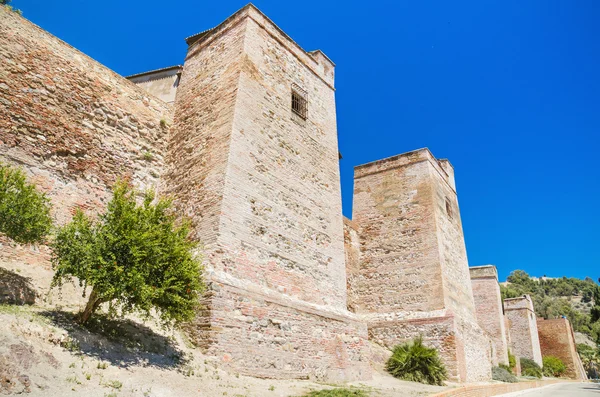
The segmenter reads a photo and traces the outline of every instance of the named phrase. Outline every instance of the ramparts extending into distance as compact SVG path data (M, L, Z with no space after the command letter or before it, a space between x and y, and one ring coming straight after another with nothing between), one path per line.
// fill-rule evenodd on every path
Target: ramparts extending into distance
M321 50L307 52L250 3L215 27L187 38L188 50L184 64L124 78L16 14L0 9L0 160L22 166L52 200L56 221L66 223L78 207L91 212L104 207L116 178L127 176L140 188L156 187L160 194L173 196L176 209L194 222L194 235L202 244L208 292L203 299L204 308L186 330L197 347L237 372L259 377L343 380L370 379L373 364L387 358L373 353L421 335L428 345L438 348L453 381L470 382L490 380L492 364L508 363L508 351L537 361L560 340L560 356L568 362L571 377L583 379L568 321L536 320L528 297L501 301L496 270L491 266L469 268L452 165L424 148L355 167L353 220L342 217L333 62ZM48 263L48 248L11 247L0 252L0 262Z

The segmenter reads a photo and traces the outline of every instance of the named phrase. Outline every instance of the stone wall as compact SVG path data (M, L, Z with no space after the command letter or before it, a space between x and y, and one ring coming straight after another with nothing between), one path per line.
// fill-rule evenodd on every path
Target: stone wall
M495 347L495 355L492 361L493 365L497 366L500 363L508 365L508 347L501 295L495 266L489 265L484 266L470 267L470 274L475 305L477 321L481 328L489 335L493 342Z
M509 321L510 329L509 329L511 341L510 349L517 359L521 357L532 359L541 366L542 364L542 357L535 314L532 300L527 294L522 297L506 299L504 301L504 308L505 314Z
M23 168L31 179L51 198L53 206L52 216L60 223L68 222L77 207L91 212L103 207L110 196L110 187L118 177L129 177L138 187L145 188L158 185L171 115L168 105L150 96L130 82L18 15L0 6L0 110L0 160ZM49 256L46 247L17 246L3 238L0 242L0 263L19 260L28 263L48 263Z
M490 340L476 322L475 311L452 167L447 160L437 160L426 148L360 166L355 168L355 180L353 221L359 226L360 266L348 263L348 285L352 295L353 309L367 321L371 338L377 343L390 347L423 334L427 343L439 349L453 379L459 381L476 381L489 379L491 375ZM346 250L351 250L353 245L347 243Z
M571 324L566 318L551 319L547 320L538 317L537 326L542 356L555 356L562 360L567 367L566 376L572 379L583 380L587 379L586 373L584 369L577 351L575 340Z
M196 343L239 372L265 377L322 377L339 380L369 377L367 329L346 308L346 277L332 64L318 53L306 53L253 6L249 5L207 33L188 38L189 48L177 94L174 127L167 158L169 169L165 176L166 191L176 196L176 206L193 219L197 236L202 242L210 290L205 302L207 308L190 328ZM304 120L291 110L292 85L306 91L308 100L308 117ZM278 321L286 324L283 329L275 326Z
M356 310L356 305L360 303L360 291L354 290L358 285L355 278L360 277L360 244L358 226L356 223L344 217L344 243L347 278L347 299L348 309L354 313Z
M443 286L436 222L432 176L432 165L424 151L418 151L356 167L354 179L353 220L361 227L361 272L354 277L353 287L360 295L360 302L356 306L356 313L401 313L400 318L408 316L412 313L421 318L421 312L443 311L445 307L445 297Z

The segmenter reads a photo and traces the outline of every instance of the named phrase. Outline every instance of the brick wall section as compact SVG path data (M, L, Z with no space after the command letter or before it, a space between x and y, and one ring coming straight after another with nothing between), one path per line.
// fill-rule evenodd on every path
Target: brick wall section
M567 367L566 376L572 379L581 380L587 379L587 377L576 349L576 344L571 324L566 318L552 319L547 320L538 318L537 325L542 356L555 356L562 360Z
M364 165L355 168L354 210L353 220L359 226L360 254L360 267L350 265L348 281L349 289L355 295L353 309L368 321L370 338L389 347L423 334L430 345L440 348L444 360L454 380L465 381L489 380L491 373L490 342L476 322L475 311L452 167L447 161L437 160L426 148Z
M490 336L495 347L495 355L493 358L493 363L496 367L499 363L508 364L508 347L502 303L496 268L490 264L485 266L470 267L470 274L478 325Z
M512 353L518 359L522 357L534 360L537 363L542 367L542 357L538 333L537 324L533 307L533 303L529 295L524 295L523 297L513 298L504 300L504 306L505 314L509 321L511 342L510 348Z
M326 59L306 53L250 4L192 44L185 62L175 104L175 123L168 154L169 170L165 178L166 190L174 195L179 208L194 219L198 238L204 243L204 253L211 290L205 301L207 308L189 330L198 344L238 372L267 377L312 377L334 379L362 379L370 376L366 327L346 307L346 276L333 81L333 64L325 65ZM308 118L303 120L291 111L291 84L299 85L308 95Z
M118 177L128 176L141 188L158 185L168 130L159 123L162 118L169 124L171 119L169 107L164 103L152 97L130 82L23 18L0 7L0 105L0 160L23 167L30 178L51 197L54 208L52 214L60 224L69 220L76 208L93 211L104 206L110 195L109 188ZM3 239L0 243L0 262L19 260L28 263L41 263L48 266L48 250L44 247L18 247ZM146 152L152 155L151 161L143 159Z

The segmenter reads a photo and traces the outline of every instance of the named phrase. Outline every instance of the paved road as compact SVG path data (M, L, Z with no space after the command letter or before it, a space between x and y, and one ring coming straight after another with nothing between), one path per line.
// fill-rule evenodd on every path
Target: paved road
M600 384L596 383L565 383L541 388L526 392L514 393L503 395L506 396L517 396L515 395L526 397L600 397Z

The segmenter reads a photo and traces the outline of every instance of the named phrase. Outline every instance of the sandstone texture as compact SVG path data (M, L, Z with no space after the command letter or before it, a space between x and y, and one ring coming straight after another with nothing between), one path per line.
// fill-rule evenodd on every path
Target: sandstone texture
M125 79L21 17L0 7L0 160L20 166L53 201L52 215L60 225L70 219L77 208L92 213L104 207L117 178L129 178L138 188L153 188L173 198L177 213L192 219L193 237L201 242L208 290L196 319L185 327L187 336L203 355L231 373L268 378L307 378L337 381L372 379L374 367L384 363L392 346L422 335L428 344L439 349L453 381L470 382L490 380L492 364L507 362L507 345L518 355L542 362L533 307L526 297L505 301L505 320L494 267L486 266L469 269L452 165L422 149L355 167L353 220L342 217L333 62L321 51L306 52L254 6L248 4L216 27L185 39L189 46L184 65L137 74ZM0 299L4 302L33 304L37 296L35 275L51 275L48 247L20 246L0 235ZM298 97L305 101L303 111L292 108ZM565 331L556 327L556 335L563 339Z
M510 349L517 359L521 357L530 359L542 366L542 356L536 319L532 301L530 295L524 295L523 297L504 299L504 308L505 314L508 320L511 342Z
M141 188L156 187L162 170L168 132L161 124L162 118L170 123L171 113L167 105L105 67L21 17L0 7L0 58L2 62L0 69L0 154L2 161L23 166L33 181L51 197L54 207L53 215L60 223L69 220L75 209L96 210L105 204L110 187L117 178L128 177ZM0 255L12 255L12 250L8 246Z
M508 365L508 353L507 332L505 328L505 320L503 310L502 301L496 268L492 265L470 267L470 274L476 311L477 322L480 326L489 336L492 340L494 347L495 354L492 358L492 364L496 367L499 363Z
M567 318L550 319L546 320L541 318L537 318L537 326L542 356L555 356L562 360L567 367L566 376L572 379L581 380L586 380L587 376L577 351L574 333L571 325Z
M472 291L452 167L446 160L437 160L426 148L364 165L355 168L353 220L358 225L360 245L360 266L348 266L349 290L355 295L353 309L368 322L370 338L388 348L422 334L427 342L439 349L453 379L460 381L477 381L489 379L491 363L489 338L477 324Z
M346 309L346 281L332 62L304 51L255 8L249 5L217 27L197 37L187 38L190 45L177 93L173 132L170 139L164 183L166 192L175 197L178 208L195 222L197 235L204 245L206 274L211 290L204 303L206 307L190 330L196 343L210 353L221 358L223 364L243 373L272 377L312 377L342 380L369 378L367 326ZM308 117L304 120L291 110L291 99L293 86L301 88L308 96Z

